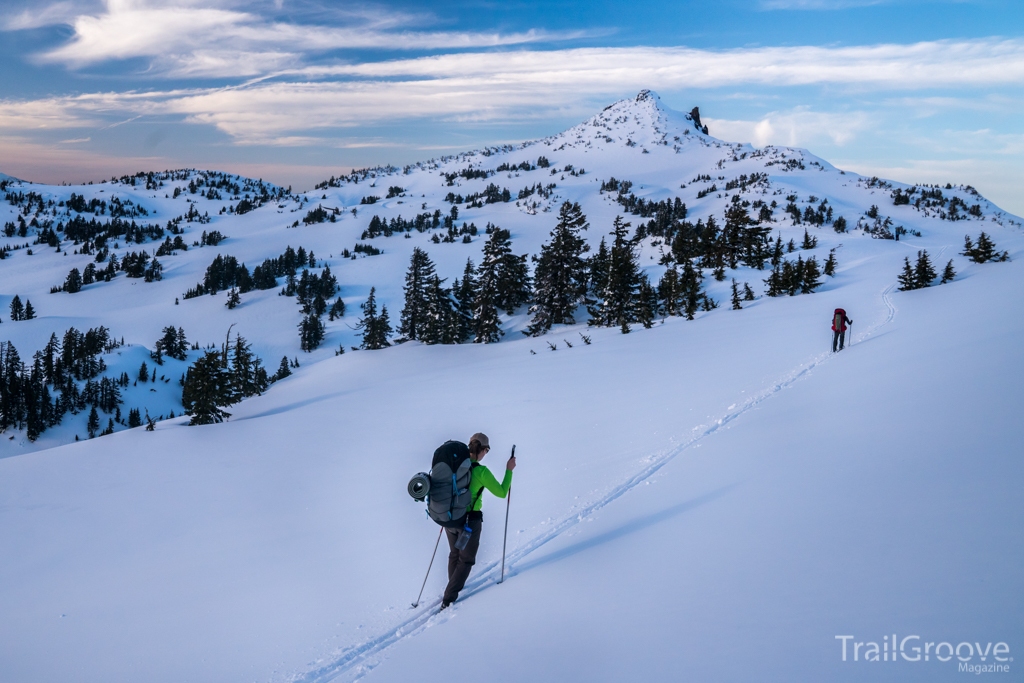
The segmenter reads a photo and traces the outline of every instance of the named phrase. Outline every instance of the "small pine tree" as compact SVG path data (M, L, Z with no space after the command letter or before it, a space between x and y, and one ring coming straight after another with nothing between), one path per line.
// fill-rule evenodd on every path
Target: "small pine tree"
M596 253L591 256L587 261L588 268L589 290L594 296L599 297L603 292L607 283L610 260L609 252L603 236Z
M129 409L128 426L130 428L134 428L138 427L142 425L142 421L139 409L137 408Z
M821 286L822 282L820 278L821 274L816 258L813 257L804 262L801 281L800 290L802 294L811 294L817 287Z
M476 293L473 310L473 334L475 343L496 343L504 333L500 328L499 307L500 292L499 281L499 269L502 258L512 253L507 231L498 228L492 232L490 237L484 246L483 257L477 272Z
M910 265L908 256L905 259L903 270L898 277L899 289L901 291L908 291L918 288L917 279L914 268Z
M635 314L636 322L640 323L646 330L652 327L658 311L658 297L656 291L645 274L641 274L641 279L637 294L637 300L635 306Z
M24 312L24 306L18 294L15 294L10 305L10 317L12 321L19 321L23 320Z
M473 315L476 298L477 285L475 275L476 270L471 260L468 258L461 282L457 279L453 286L453 294L456 304L456 338L455 343L462 343L470 337L473 329Z
M534 317L525 333L532 336L543 334L555 324L571 324L575 322L574 313L579 306L584 303L588 281L587 263L583 255L590 249L579 233L590 227L578 203L566 202L561 206L558 222L551 234L550 243L542 245L540 256L535 258L534 290L533 303L530 310Z
M946 265L944 269L941 277L940 284L945 284L955 279L956 273L954 268L952 259L950 259Z
M241 304L241 298L238 291L236 287L232 287L228 292L226 304L225 304L229 310L235 308Z
M83 279L81 273L77 268L73 268L69 273L65 281L63 288L66 293L77 293L81 291L83 284Z
M435 273L435 266L426 252L418 247L414 247L406 275L404 289L405 297L405 303L400 315L400 323L397 331L404 339L416 340L421 338L421 327L425 324L428 314L427 288Z
M147 364L145 361L143 361L138 372L138 380L142 382L149 382L149 372Z
M995 244L991 239L983 230L978 237L977 244L970 256L971 260L981 264L993 259L996 252Z
M732 279L731 292L731 298L732 310L741 310L742 308L738 285L735 279Z
M633 241L628 237L630 224L622 221L621 216L616 216L611 234L615 237L609 255L608 274L604 290L601 294L602 303L591 308L591 325L600 326L618 326L623 333L628 333L630 323L637 322L636 310L639 303L638 296L642 278Z
M926 250L918 251L918 257L915 268L915 276L917 288L922 288L929 287L931 283L937 276L936 272L930 261L929 255Z
M801 249L808 250L816 248L817 244L817 238L811 236L806 228L805 229L804 236L801 245Z
M99 417L96 406L92 406L90 413L88 417L87 426L88 434L90 439L95 438L97 430L99 429Z
M836 262L835 255L835 250L834 248L830 250L829 255L824 265L824 269L823 271L824 275L831 277L835 275Z
M36 317L34 308L29 300L26 299L24 314L23 320L30 320Z
M665 315L675 316L681 315L685 304L685 295L678 270L674 266L670 266L663 275L658 286L658 294L661 304L661 308Z
M375 288L371 288L367 301L362 304L363 316L358 323L356 329L361 330L362 338L361 348L369 350L376 350L391 346L388 338L392 332L386 306L381 306L381 311L378 315L376 301Z
M186 413L192 415L189 425L198 425L219 423L231 415L221 408L235 402L230 375L224 365L221 351L209 350L192 365L186 372L182 395L182 403Z
M311 314L304 316L299 325L300 347L303 351L310 352L316 349L324 339L325 333L324 326L319 316L311 313Z
M345 314L345 305L341 297L337 297L331 306L328 313L328 319L332 321L343 318Z
M292 375L289 361L286 355L282 358L277 371L273 376L273 381L277 381Z
M743 301L754 301L756 297L755 296L754 292L748 283L744 282L744 290Z

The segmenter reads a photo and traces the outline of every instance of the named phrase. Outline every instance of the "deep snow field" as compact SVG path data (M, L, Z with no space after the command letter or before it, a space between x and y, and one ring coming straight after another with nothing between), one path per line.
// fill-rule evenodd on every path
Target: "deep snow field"
M104 358L113 373L135 373L165 325L183 326L190 341L219 344L232 323L273 370L283 354L302 365L263 395L237 404L224 424L188 428L186 416L85 441L85 414L70 417L33 443L16 430L0 443L0 676L12 681L438 681L450 679L449 664L485 681L942 681L962 678L961 659L897 660L853 661L853 643L905 642L904 654L948 642L971 666L996 663L993 645L1007 644L1005 681L1020 678L1014 656L1024 645L1024 468L1019 437L1024 323L1024 235L1017 220L960 185L942 192L980 206L982 216L952 222L891 201L890 190L799 150L731 145L696 131L691 122L643 94L549 140L425 164L284 198L243 215L218 213L235 199L212 200L110 183L74 187L10 186L51 196L129 196L161 224L188 211L187 198L212 217L210 224L182 223L189 246L202 230L221 230L226 241L164 257L164 280L148 283L122 275L71 294L48 291L93 258L38 245L0 260L0 334L27 359L55 332L105 325L127 344ZM805 231L782 212L788 194L826 199L853 227L871 205L912 231L897 241L812 226L819 262L835 247L838 272L811 296L761 297L766 273L743 268L704 281L721 308L632 330L559 326L540 338L525 337L526 311L503 318L504 340L491 345L427 346L414 341L379 351L354 351L359 306L373 285L396 321L411 249L426 248L444 278L460 277L467 256L478 262L487 221L511 230L515 253L539 253L564 200L579 201L591 224L586 238L595 246L618 213L638 225L598 184L612 176L632 181L638 197L684 199L691 219L721 214L731 197L719 190L697 200L700 174L727 178L769 172L770 185L743 196L778 200L773 231L799 243ZM419 609L412 609L438 530L404 491L409 476L428 468L431 451L447 438L463 439L484 430L495 447L483 462L498 474L514 443L518 459L510 508L506 581L497 586L506 504L487 494L479 560L459 603L437 615L445 563L439 551ZM223 294L179 301L219 252L254 266L289 246L311 248L337 275L348 312L313 354L299 351L296 301L270 290L244 295L242 307L228 311ZM360 240L369 219L448 209L445 194L478 192L492 182L510 189L554 181L554 193L538 206L501 202L459 212L481 230L470 243L431 243L430 232ZM124 407L181 413L179 377L188 362L166 361L168 383L127 389ZM939 269L952 258L959 276L949 284L896 292L896 275L923 248ZM440 173L530 160L546 155L553 167L446 184ZM986 230L1013 261L975 265L959 254L965 237ZM841 305L854 320L852 346L830 355L832 310ZM6 306L16 292L40 312L36 320L9 322ZM742 311L728 310L732 277L759 293ZM302 226L301 217L319 204L341 209L336 221ZM640 256L653 282L660 278L659 246L647 239ZM394 184L406 193L368 206L358 202ZM357 241L383 249L382 255L343 259ZM16 219L17 208L0 204L0 223ZM843 662L841 635L853 636Z

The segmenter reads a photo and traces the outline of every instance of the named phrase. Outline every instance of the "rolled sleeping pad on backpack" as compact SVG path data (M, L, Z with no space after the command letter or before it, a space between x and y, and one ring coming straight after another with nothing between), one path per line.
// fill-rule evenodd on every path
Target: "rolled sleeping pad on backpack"
M407 490L410 496L415 500L420 501L424 500L429 493L431 485L430 480L430 475L426 473L420 472L413 477L409 482L407 486Z

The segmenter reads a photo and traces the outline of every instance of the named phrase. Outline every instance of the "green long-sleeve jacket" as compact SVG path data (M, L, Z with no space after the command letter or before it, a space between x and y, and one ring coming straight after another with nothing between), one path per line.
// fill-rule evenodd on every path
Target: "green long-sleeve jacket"
M478 511L482 509L482 490L486 489L499 498L505 498L510 490L513 472L506 469L504 479L499 483L491 471L485 466L479 464L472 468L471 474L470 489L473 493L473 510Z

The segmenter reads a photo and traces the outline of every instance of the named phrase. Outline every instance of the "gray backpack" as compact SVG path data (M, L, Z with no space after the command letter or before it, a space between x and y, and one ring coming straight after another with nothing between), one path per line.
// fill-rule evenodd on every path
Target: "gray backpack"
M408 489L411 496L417 500L427 500L427 514L438 524L447 528L461 528L464 524L465 516L474 503L470 489L471 471L476 464L471 460L467 444L455 441L449 441L435 450L430 473L419 473L409 482Z

